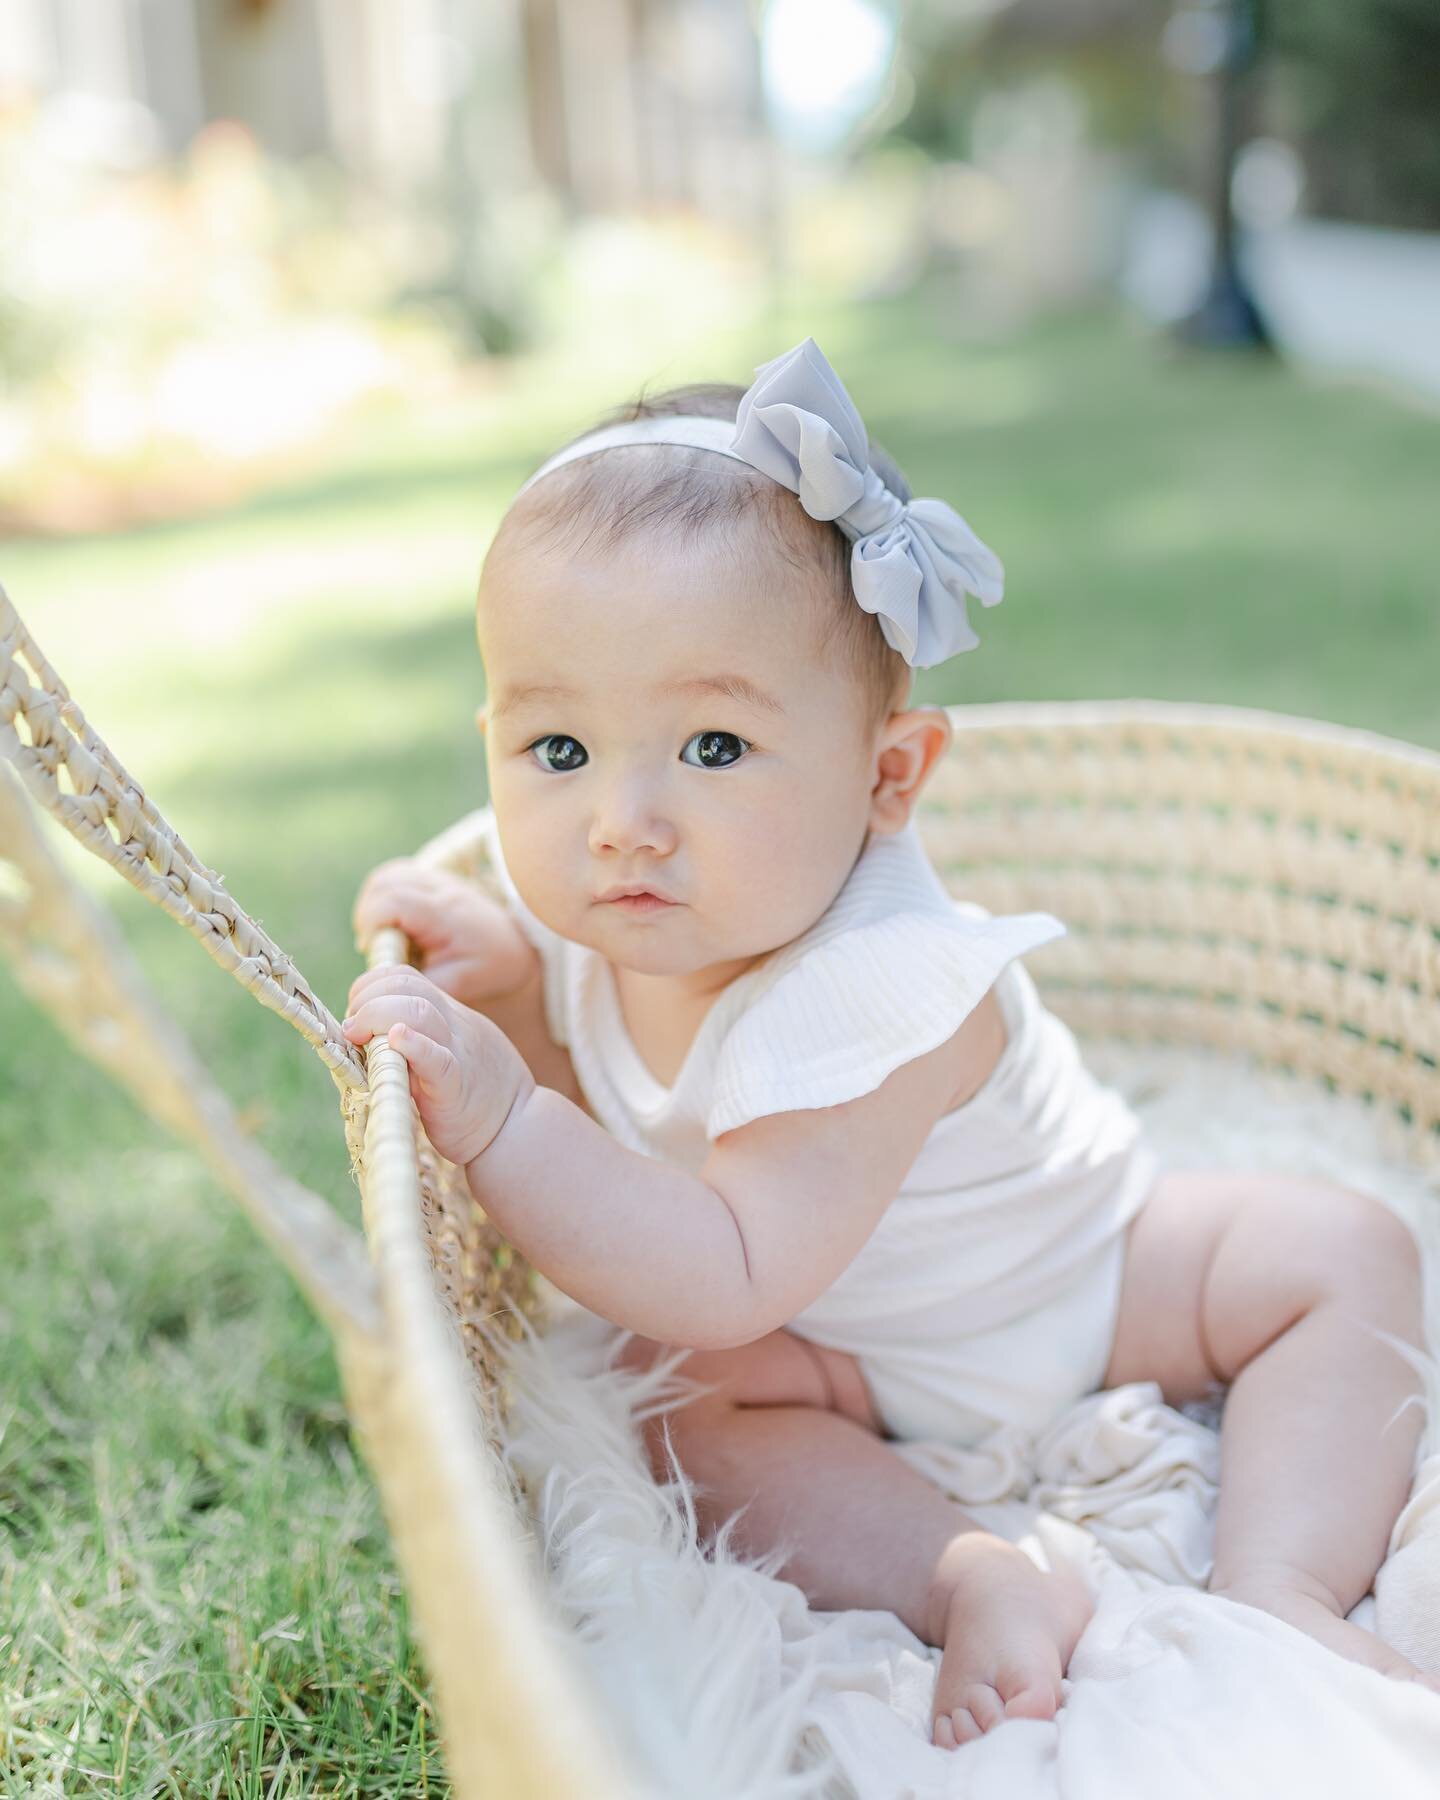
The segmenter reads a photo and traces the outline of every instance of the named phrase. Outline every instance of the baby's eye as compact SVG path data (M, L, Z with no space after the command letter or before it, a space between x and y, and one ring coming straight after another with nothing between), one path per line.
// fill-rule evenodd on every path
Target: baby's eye
M552 772L565 772L581 767L588 759L588 754L576 739L566 734L548 734L527 747L528 751L537 752L541 766ZM547 752L547 746L558 746L558 760L552 760Z
M703 768L711 769L729 766L738 760L750 746L747 741L733 733L721 731L706 731L695 734L682 749L681 760ZM683 752L693 744L698 745L697 762L687 758Z

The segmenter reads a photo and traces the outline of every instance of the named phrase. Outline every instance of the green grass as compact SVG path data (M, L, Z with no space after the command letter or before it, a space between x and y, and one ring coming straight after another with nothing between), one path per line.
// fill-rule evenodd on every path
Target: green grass
M329 1343L294 1288L203 1172L70 1050L0 973L0 1146L7 1174L0 1240L0 1794L62 1791L135 1796L442 1795L446 1790L425 1684L376 1500L347 1434ZM922 696L944 700L1145 695L1240 703L1323 717L1440 747L1440 604L1433 545L1440 442L1434 419L1375 393L1311 382L1282 367L1179 358L1109 316L1061 319L1005 343L955 342L941 293L712 337L668 377L736 375L812 330L919 491L950 497L1008 563L1007 602L973 614L983 649L921 679ZM335 1005L358 969L346 921L361 875L483 800L470 598L484 545L510 492L547 445L618 394L554 357L438 417L382 418L312 480L202 520L115 535L10 545L0 577L95 725L173 821ZM273 1153L355 1219L331 1085L303 1045L207 964L199 949L67 844L66 862L115 909L144 970Z

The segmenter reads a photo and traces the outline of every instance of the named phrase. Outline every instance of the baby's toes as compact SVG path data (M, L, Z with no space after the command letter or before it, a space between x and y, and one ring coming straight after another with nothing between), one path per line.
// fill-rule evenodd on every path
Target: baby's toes
M1061 1702L1060 1678L1058 1672L1053 1676L1029 1670L1008 1675L1002 1672L997 1679L997 1686L1003 1702L1003 1713L1006 1718L1024 1718L1047 1720L1054 1718Z
M984 1684L971 1684L961 1691L958 1704L947 1713L941 1714L935 1722L934 1741L949 1749L971 1741L981 1736L1005 1716L1004 1702L994 1688Z
M1001 1697L994 1687L986 1684L973 1684L962 1691L960 1698L961 1705L954 1710L958 1720L968 1716L974 1721L976 1729L974 1735L980 1735L989 1730L1005 1716L1005 1706ZM960 1731L957 1724L957 1738Z

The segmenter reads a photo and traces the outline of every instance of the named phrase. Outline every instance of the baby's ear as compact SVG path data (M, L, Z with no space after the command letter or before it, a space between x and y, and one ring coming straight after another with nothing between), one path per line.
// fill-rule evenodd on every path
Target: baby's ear
M475 718L475 722L477 730L483 738L486 732L486 708L482 706L476 710Z
M953 726L944 706L924 705L892 713L882 729L871 801L870 828L881 834L902 830L910 820L920 792L953 740Z

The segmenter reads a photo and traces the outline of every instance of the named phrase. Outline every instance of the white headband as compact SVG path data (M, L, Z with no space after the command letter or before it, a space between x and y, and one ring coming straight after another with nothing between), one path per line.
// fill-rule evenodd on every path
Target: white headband
M852 542L851 577L857 603L877 617L887 642L913 667L929 667L979 644L966 615L965 594L973 594L988 608L1003 599L1002 564L947 502L927 497L902 501L870 466L868 436L852 401L813 339L758 368L733 421L692 415L647 417L598 429L553 455L519 488L520 495L553 470L581 457L632 444L661 444L712 450L764 472L798 496L810 517L834 522Z

